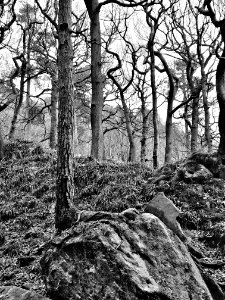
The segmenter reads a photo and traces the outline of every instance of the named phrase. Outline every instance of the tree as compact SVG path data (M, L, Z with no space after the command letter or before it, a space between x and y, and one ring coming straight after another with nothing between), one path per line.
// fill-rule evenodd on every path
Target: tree
M1 19L2 17L5 12L5 7L10 7L9 10L10 15L11 13L11 17L10 20L6 23L2 23L1 21L0 30L0 43L1 45L6 37L5 34L9 31L11 27L16 20L15 5L17 1L18 0L14 0L12 1L8 1L7 4L5 4L3 3L0 8L0 15Z
M21 74L20 81L20 88L18 97L16 101L15 106L13 117L10 130L9 133L9 140L12 140L14 137L16 127L16 123L18 118L18 115L20 111L23 101L24 96L25 80L26 70L27 62L24 56L24 53L21 54L13 59L16 67L13 77L16 77L19 73ZM25 49L25 34L23 34L23 46ZM21 63L21 67L20 68L17 61L18 59Z
M152 4L149 4L144 7L146 15L146 20L148 25L150 29L150 33L147 47L149 52L150 59L151 81L152 94L153 116L153 122L154 136L153 145L154 143L153 150L153 167L156 169L158 166L158 120L157 99L156 79L155 70L155 57L154 44L156 32L158 28L161 15L163 14L163 11L162 6L159 11L158 16L155 18L152 14L153 9Z
M157 98L156 75L156 68L157 70L155 59L157 53L165 68L166 66L164 62L163 57L160 53L156 48L157 43L156 34L160 31L160 27L165 20L167 14L178 0L173 0L168 3L161 1L154 1L147 4L143 6L146 16L146 22L150 29L149 37L147 47L149 54L150 59L151 81L152 94L153 116L154 142L153 153L153 167L156 168L158 167L158 148L159 144L158 121L158 113L157 104L158 100ZM168 149L170 149L169 152L171 152L171 148L170 146L171 142L172 124L172 116L170 111L170 114L167 114L167 144L166 151L167 149L166 160L170 160L168 154ZM169 70L167 67L167 73L169 77L170 85L170 91L168 101L168 110L172 110L172 107L175 89L173 89L174 85L168 72ZM165 48L165 44L158 47L161 48Z
M147 108L147 100L150 96L148 92L150 88L147 76L149 72L149 68L145 68L145 70L143 71L139 70L136 66L135 69L138 73L137 78L137 82L133 84L136 91L141 102L141 106L140 110L142 119L141 132L141 147L140 160L143 165L144 165L146 161L147 151L147 143L149 128L149 116L152 111Z
M104 78L101 70L102 66L101 43L101 33L99 15L99 5L98 0L84 0L90 19L91 52L91 77L92 89L91 112L91 118L92 138L91 155L95 158L101 160L103 159L103 134L102 121L103 97L103 84Z
M164 69L160 70L160 72L166 72L167 76L168 76L169 86L169 90L167 98L167 107L166 128L166 137L165 158L165 163L171 163L172 159L172 152L173 132L173 124L172 120L173 114L172 115L173 109L173 105L178 88L179 80L177 76L175 76L175 75L168 65L165 58L164 57L160 51L155 51L155 56L157 56L160 60L162 64Z
M127 0L123 1L107 0L100 3L98 0L84 0L91 22L90 26L91 44L91 71L92 91L91 114L92 140L91 155L96 158L101 160L103 157L103 148L104 150L103 141L102 114L103 105L104 101L103 94L104 76L102 74L102 64L101 41L100 16L99 18L101 7L110 3L115 3L118 5L126 7L134 7L146 3L146 0L136 2L135 0Z
M54 69L54 65L53 64L53 69L51 75L51 120L49 138L49 145L51 149L55 149L56 145L56 140L57 118L57 112L58 94L58 79L56 67L56 65Z
M200 13L206 16L210 17L211 20L215 27L220 29L220 34L222 39L223 45L223 50L218 63L216 73L216 84L217 98L219 105L220 112L219 113L219 119L218 121L220 137L220 141L218 151L218 155L224 165L225 163L225 87L224 83L225 79L225 59L224 61L225 53L225 18L221 19L222 20L217 20L215 12L212 7L212 0L205 0L203 6L203 7L198 9Z
M133 132L131 121L131 117L128 106L127 105L124 93L126 92L126 91L131 85L133 81L134 75L134 70L133 68L131 77L125 86L123 88L116 78L118 76L114 76L113 73L122 68L122 64L119 55L111 50L107 49L107 52L113 55L117 60L117 65L109 70L108 70L107 74L108 76L116 86L119 92L120 97L122 104L124 114L125 118L126 128L130 146L129 153L128 161L133 162L137 161L136 160L136 149Z
M209 91L208 87L210 80L210 74L212 71L209 66L213 56L211 49L214 47L215 42L214 35L210 36L210 39L203 39L204 32L207 32L208 27L208 23L200 19L193 9L190 1L187 1L183 9L175 10L174 8L171 14L172 24L171 28L171 22L167 25L168 31L168 39L170 40L172 51L178 54L180 62L176 61L177 69L181 73L180 80L180 90L183 94L183 101L177 108L184 106L184 114L181 116L185 119L186 143L189 151L189 129L190 131L190 147L192 152L198 151L199 145L199 132L203 127L205 139L203 146L207 146L209 153L212 149L212 143L210 123L208 92ZM203 102L204 116L204 123L200 125L200 118L202 113L201 108ZM200 68L200 76L196 71Z
M71 210L74 206L73 199L74 201L74 189L73 166L73 160L75 155L74 142L75 123L74 120L75 111L74 100L73 69L73 52L71 34L72 34L71 25L72 27L71 16L72 9L71 6L71 0L59 0L58 31L58 35L59 39L58 44L58 75L59 97L58 133L58 140L57 173L56 198L56 216L55 222L56 228L60 230L65 228L68 226L66 217Z
M9 12L11 15L11 19L6 23L0 22L0 43L1 45L6 38L6 32L8 32L13 24L16 20L15 5L17 1L18 0L8 1L7 6L11 8L9 8ZM2 135L2 131L0 128L0 159L2 159L4 155L4 141ZM5 5L3 1L2 1L0 9L0 18L2 18L5 12L6 3ZM8 107L10 103L14 101L14 99L9 99L5 104L1 105L0 110L1 111Z
M116 87L118 91L119 97L121 101L124 115L127 134L129 142L129 152L128 161L135 162L137 158L136 155L136 146L134 136L134 130L132 124L132 114L127 103L125 94L132 85L134 80L136 60L136 51L130 41L126 37L128 25L127 23L129 16L126 12L122 19L121 15L117 21L118 22L113 21L112 29L108 43L106 43L106 52L113 56L116 60L116 65L108 70L107 73L108 76ZM113 35L117 35L113 39L119 38L125 44L124 53L121 55L110 49L109 50L109 45L112 40ZM125 75L123 68L122 60L126 63L126 67L131 64L131 75ZM124 30L121 30L120 25L124 23ZM123 59L119 56L123 55Z

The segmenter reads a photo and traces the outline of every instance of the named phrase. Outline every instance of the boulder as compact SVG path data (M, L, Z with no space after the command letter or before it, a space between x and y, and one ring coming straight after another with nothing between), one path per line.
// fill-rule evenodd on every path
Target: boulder
M225 166L223 165L222 164L219 170L219 178L223 178L221 179L225 180Z
M163 223L174 232L176 233L179 238L183 241L185 241L186 237L183 232L178 222L177 223L177 218L180 214L180 212L178 208L174 205L172 201L165 196L163 192L159 192L146 206L144 210L145 210L145 212L151 213L160 218Z
M51 300L48 298L43 296L36 293L32 291L27 290L14 286L0 286L0 300L40 300Z
M187 160L196 162L196 164L200 164L204 166L206 168L216 177L219 175L220 164L220 160L218 158L218 154L216 153L217 152L208 154L209 153L194 152L189 158L189 159Z
M195 161L188 160L187 162L180 166L180 168L178 169L176 174L172 180L172 182L180 181L181 180L187 183L203 183L213 178L213 173L203 165L195 162Z
M213 299L200 273L183 242L157 217L149 213L140 213L136 210L129 210L119 214L104 214L101 219L101 212L96 213L95 218L91 217L84 222L80 222L72 228L55 237L48 245L46 252L41 261L43 276L48 294L53 300L103 299L112 300L187 300L193 299L198 300L209 300Z

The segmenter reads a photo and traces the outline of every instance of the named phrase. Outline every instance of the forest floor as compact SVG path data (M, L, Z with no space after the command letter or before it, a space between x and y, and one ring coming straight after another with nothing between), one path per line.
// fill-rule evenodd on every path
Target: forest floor
M225 268L224 249L225 241L221 240L221 235L225 233L225 205L224 180L215 178L203 183L186 183L181 180L171 185L171 179L175 173L178 163L171 167L166 180L155 180L160 177L160 170L153 174L151 169L143 167L138 164L123 164L110 161L102 163L79 158L75 166L76 206L82 210L101 210L115 212L120 212L130 207L141 209L142 205L152 199L159 191L163 191L181 211L180 222L185 234L190 237L196 249L204 255L201 259L204 270L214 278L225 291ZM16 142L6 146L6 156L0 163L0 285L13 285L45 294L45 289L39 263L42 256L45 243L49 241L55 233L54 222L55 187L56 163L56 153L52 151L45 151L31 143Z

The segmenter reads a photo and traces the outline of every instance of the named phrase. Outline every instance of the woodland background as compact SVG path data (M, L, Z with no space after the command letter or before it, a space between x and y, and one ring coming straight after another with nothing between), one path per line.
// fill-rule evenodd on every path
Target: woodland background
M74 85L75 125L75 139L74 144L76 156L87 156L91 154L95 157L124 161L139 161L155 168L167 162L178 160L198 150L209 152L216 151L219 143L218 120L219 110L216 94L215 82L216 70L223 44L218 26L214 26L210 18L203 14L202 1L167 1L108 1L100 2L101 9L97 13L101 30L96 40L100 38L100 49L91 50L95 25L92 17L90 22L90 1L72 1L72 24L71 33L73 52L73 62L72 81ZM55 149L57 143L58 77L57 55L58 37L57 29L58 1L27 1L15 0L0 4L1 27L0 110L1 133L4 140L20 139L39 142L43 147ZM94 144L98 138L94 131L99 130L93 127L94 122L101 123L104 140L104 148L101 155L93 150ZM212 11L218 20L224 17L224 5L219 1L208 1ZM94 80L91 76L93 64L99 66ZM99 5L98 1L92 1L92 8ZM103 119L94 121L99 116ZM93 96L94 90L98 92Z

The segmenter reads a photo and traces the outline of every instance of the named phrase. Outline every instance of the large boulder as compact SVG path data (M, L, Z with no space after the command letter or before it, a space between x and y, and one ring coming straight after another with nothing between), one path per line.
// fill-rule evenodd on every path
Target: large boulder
M178 222L177 223L177 218L180 214L179 210L173 203L169 198L167 198L163 192L159 192L146 206L144 210L145 210L145 212L151 213L158 217L164 224L174 232L175 232L178 237L183 241L185 241L186 237L183 232Z
M198 163L196 163L196 161L189 160L180 166L176 173L176 174L172 180L172 182L181 181L183 181L187 183L200 183L200 184L204 183L209 180L213 178L213 176L212 172L203 165Z
M213 153L207 154L209 153L194 152L188 159L189 161L196 162L196 164L200 164L204 166L206 168L216 177L220 176L219 175L220 167L221 164L219 158L218 160L218 155L217 153Z
M54 238L49 245L41 262L42 269L48 294L54 300L102 299L113 300L188 300L192 299L199 300L209 300L213 299L200 273L183 242L157 217L149 213L139 213L135 210L129 210L119 214L105 214L97 213L97 218L90 217L86 222L81 222L75 227Z
M48 298L43 296L36 293L32 291L27 290L14 286L0 286L0 300L51 300Z

